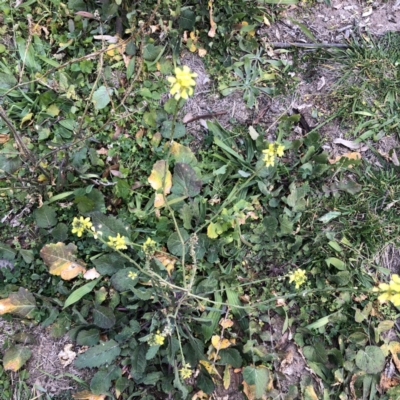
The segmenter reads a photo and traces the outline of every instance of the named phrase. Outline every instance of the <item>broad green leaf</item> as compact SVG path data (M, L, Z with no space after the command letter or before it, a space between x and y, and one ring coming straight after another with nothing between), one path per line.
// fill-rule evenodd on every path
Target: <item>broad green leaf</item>
M65 280L70 280L76 277L79 273L83 273L86 271L84 261L77 261L75 254L77 251L77 247L71 243L67 245L61 242L58 243L46 245L41 249L40 254L44 262L49 268L50 274L60 276Z
M182 123L178 122L175 123L174 131L171 138L172 126L172 121L166 120L168 121L164 121L160 131L161 135L165 138L169 140L172 139L178 139L186 135L186 129L185 127Z
M270 377L269 371L266 367L262 366L258 367L254 367L248 366L243 371L243 378L248 385L255 385L256 389L256 398L260 398L264 396L266 392L268 385Z
M90 389L93 394L97 395L101 395L106 393L109 391L112 382L110 374L106 371L97 371L90 381Z
M36 301L34 297L30 292L25 289L21 287L18 291L19 292L11 293L8 298L0 300L0 315L11 313L19 316L23 318L33 318L33 313L36 308Z
M144 60L149 61L151 62L156 60L157 58L163 50L164 49L160 46L155 46L154 44L150 43L144 47L143 56Z
M384 369L385 363L385 355L379 347L375 346L366 346L365 350L360 350L357 354L355 362L356 362L357 367L369 374L375 374L379 373Z
M128 64L127 71L127 77L128 81L132 77L135 70L135 65L136 57L132 57Z
M5 370L10 370L14 372L18 371L24 364L28 361L32 354L30 349L22 345L14 345L7 349L3 357L3 365Z
M167 246L170 253L176 256L182 256L183 247L178 233L174 231L169 237L167 242ZM181 228L180 231L181 236L184 242L185 253L189 252L188 251L189 245L188 246L189 235L188 233L185 229Z
M146 354L146 360L150 360L154 358L158 352L160 345L153 345L155 346L150 346Z
M96 345L99 341L100 335L100 331L95 328L91 328L93 329L84 330L80 330L77 336L76 341L78 345L83 346L92 346Z
M100 344L95 346L88 349L85 353L79 354L74 363L77 368L90 368L99 367L105 364L111 364L120 354L121 350L117 342L113 340L108 340L110 341L100 343Z
M94 308L92 312L93 316L93 321L95 325L101 328L105 329L109 329L115 325L116 319L113 310L107 307L101 306L96 306L98 307Z
M230 348L220 350L219 354L221 358L220 362L224 364L232 366L234 368L240 368L242 365L242 358L238 350Z
M105 108L110 102L111 101L112 89L101 86L93 93L92 101L96 110L99 110Z
M98 231L102 232L102 238L107 241L109 237L116 237L118 233L122 236L129 236L130 232L130 228L120 220L112 216L107 216L100 212L95 211L89 214L92 223L94 228Z
M96 270L102 275L112 275L116 273L125 267L128 261L124 257L117 253L110 253L101 256L97 258L91 258L91 262L95 265Z
M17 84L17 81L13 75L0 72L0 95L4 95L4 93Z
M36 223L39 228L50 228L57 224L57 220L56 213L55 209L50 206L44 205L36 210L35 210L34 214Z
M64 306L64 308L68 307L73 304L80 300L81 298L92 291L101 278L99 278L95 280L88 283L73 291L66 300Z
M326 259L325 260L325 261L328 266L332 265L336 268L340 270L345 270L346 268L346 264L342 261L339 259L335 257L331 257Z
M4 154L0 154L0 172L3 172L8 174L12 174L18 170L21 166L22 162L20 158L11 158ZM0 177L3 177L5 175L0 174Z
M133 279L129 277L129 273L133 273L137 274L138 271L134 268L130 267L131 268L125 268L121 269L112 276L111 281L112 286L118 291L120 292L124 292L133 289L137 283L138 279L137 278Z
M178 21L180 29L185 30L192 31L196 20L196 15L193 11L189 9L184 9L181 13Z
M31 264L34 260L35 259L34 254L32 250L22 249L20 249L19 252L23 259L27 264Z
M34 70L32 71L36 72L41 70L40 64L35 60L36 53L34 49L33 44L31 41L27 42L20 36L16 37L16 41L20 58L23 63L30 70Z
M51 235L56 242L61 242L65 241L68 237L68 233L69 229L67 225L63 223L58 223L55 227L51 232Z
M196 173L190 165L183 163L175 163L174 174L172 178L172 193L181 196L193 197L200 193L202 185L201 179L198 179Z

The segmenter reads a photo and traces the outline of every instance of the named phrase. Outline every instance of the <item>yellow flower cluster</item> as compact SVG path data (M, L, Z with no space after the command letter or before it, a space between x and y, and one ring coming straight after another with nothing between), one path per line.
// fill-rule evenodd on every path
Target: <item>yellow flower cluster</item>
M156 334L153 334L151 338L148 341L149 345L151 346L155 346L157 345L162 346L164 343L165 339L165 335L158 330Z
M269 143L268 148L262 151L265 155L264 156L264 161L267 167L276 165L275 164L275 160L276 156L281 158L284 154L284 149L286 148L282 145L278 143Z
M156 249L157 243L153 240L151 238L147 238L146 242L142 245L143 250L146 255L153 255Z
M400 305L400 278L398 274L393 274L389 283L390 284L384 283L380 283L378 287L373 290L381 292L378 298L379 301L383 303L383 302L390 301L394 306L399 307Z
M306 275L306 271L301 269L299 269L295 271L288 275L290 283L294 282L295 284L296 289L298 289L301 285L305 283L307 279Z
M76 233L78 237L81 237L83 233L86 229L90 229L92 227L92 223L90 222L90 218L84 218L81 216L80 218L74 217L72 224L72 233L74 234Z
M127 249L126 242L126 238L118 233L117 236L118 237L113 237L109 236L108 238L109 240L107 243L107 245L117 250Z
M169 77L168 81L171 85L170 93L174 96L177 101L181 98L186 99L193 94L194 90L193 89L196 84L195 80L193 78L197 77L197 73L192 73L188 66L183 66L183 68L175 68L175 77Z
M179 370L181 378L184 379L190 378L192 374L192 370L190 365L191 364L187 363L185 364L184 364L180 370Z

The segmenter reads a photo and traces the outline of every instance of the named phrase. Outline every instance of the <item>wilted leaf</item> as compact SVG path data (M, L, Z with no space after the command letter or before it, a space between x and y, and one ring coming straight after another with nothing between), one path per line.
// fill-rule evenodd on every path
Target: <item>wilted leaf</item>
M213 19L213 11L212 2L209 2L209 11L210 25L211 27L208 33L209 38L210 37L214 37L216 33L217 25Z
M222 340L219 335L215 335L211 337L211 342L213 346L213 347L220 350L228 348L232 344L229 340L224 338Z
M350 168L352 168L351 162L352 160L357 161L361 160L361 154L358 152L351 152L338 156L333 159L329 159L329 163L331 164L335 164L339 162L340 161L347 161L349 165L347 166Z
M86 272L84 261L77 261L75 255L77 249L75 245L71 243L67 245L61 242L58 243L46 245L41 249L40 254L44 262L49 268L50 274L60 276L65 280L70 280L76 277L80 273Z
M0 144L4 144L5 143L9 140L10 136L11 135L5 134L0 134Z
M265 393L267 389L270 378L269 371L266 367L262 366L258 367L254 367L248 366L243 371L243 378L245 382L249 385L255 385L255 394L256 398L261 398Z
M3 359L3 365L5 370L10 370L14 372L18 371L26 362L31 356L31 351L27 348L21 345L14 345L8 349L5 353Z
M32 314L36 307L36 302L34 296L30 292L23 288L19 288L18 292L10 294L8 298L0 300L0 315L4 314L9 313L15 314L24 318L31 318L34 316Z
M259 134L255 129L253 126L249 126L249 134L252 139L252 140L256 140L259 136Z
M76 357L77 353L73 351L72 350L73 344L67 344L64 346L64 350L63 350L58 354L58 358L59 358L61 364L64 368L72 363Z
M85 390L72 395L72 397L76 400L105 400L106 396L107 395L96 395L89 391Z
M311 385L309 385L304 388L304 400L320 400L315 392L314 387Z
M170 147L171 154L175 157L174 158L177 163L185 163L194 166L197 164L197 160L194 154L190 148L173 141Z
M222 318L224 319L221 319L219 323L224 329L229 328L233 326L233 321L230 319Z
M154 258L155 258L165 267L167 271L169 276L171 276L171 272L174 270L174 266L177 260L176 257L174 257L168 254L159 252L157 252L154 254Z
M154 206L157 207L161 207L164 203L164 198L163 194L165 195L169 194L171 189L172 183L172 174L166 170L166 160L158 160L153 166L152 172L148 179L148 181L154 190L159 191L164 187L163 192L165 193L156 193L156 196Z
M91 268L84 273L83 277L87 280L92 280L97 278L101 276L100 275L95 268Z
M390 352L392 355L393 361L395 364L398 371L400 371L400 357L399 359L400 351L400 343L395 341L393 341L389 343L389 348Z

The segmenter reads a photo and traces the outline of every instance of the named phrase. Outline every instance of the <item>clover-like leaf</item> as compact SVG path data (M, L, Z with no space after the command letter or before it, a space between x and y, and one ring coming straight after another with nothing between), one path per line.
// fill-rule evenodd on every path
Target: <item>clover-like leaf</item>
M80 273L86 272L85 263L80 260L76 260L75 254L77 250L76 246L71 243L67 245L61 242L58 243L45 245L41 250L40 254L44 262L49 268L50 274L60 276L65 280L70 280L76 277Z
M24 318L32 318L32 313L36 308L36 302L34 296L27 290L23 288L19 288L18 292L10 294L8 298L0 300L0 315L8 313L12 313Z
M14 372L18 371L29 359L31 356L31 351L26 347L22 345L14 345L8 349L5 353L3 359L4 370L10 370Z
M148 178L148 182L149 182L153 189L157 191L154 203L155 208L160 207L164 204L164 195L169 194L171 189L172 183L172 176L169 170L167 170L166 161L164 160L158 160L153 166L151 174Z

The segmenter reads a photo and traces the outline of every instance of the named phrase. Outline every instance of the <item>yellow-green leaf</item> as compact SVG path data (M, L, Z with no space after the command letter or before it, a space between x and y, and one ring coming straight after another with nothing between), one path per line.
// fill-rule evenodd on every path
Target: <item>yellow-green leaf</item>
M148 179L148 183L149 182L153 189L157 191L155 200L154 205L156 208L161 207L164 203L164 195L169 194L171 189L172 183L172 175L168 169L167 171L166 160L158 160L153 166L152 172Z
M10 294L8 298L0 300L0 315L10 313L15 314L21 317L26 318L32 318L32 313L36 307L36 302L34 296L30 292L23 288L20 288L18 292Z
M75 254L77 250L76 246L71 243L67 245L61 242L58 243L45 245L40 252L40 254L44 262L49 268L50 274L60 276L65 280L70 280L76 277L79 273L83 273L86 271L84 262L80 260L76 260Z
M3 360L4 370L10 370L14 372L18 371L29 359L31 356L31 351L27 348L22 345L14 345L7 350L4 355Z

